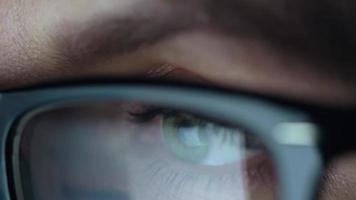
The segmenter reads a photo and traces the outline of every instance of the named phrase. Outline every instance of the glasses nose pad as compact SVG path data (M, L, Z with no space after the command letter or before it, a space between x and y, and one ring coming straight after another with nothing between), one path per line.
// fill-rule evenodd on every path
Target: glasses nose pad
M322 164L321 155L318 148L311 146L303 146L282 145L277 156L276 154L278 160L282 160L278 164L279 168L278 168L280 180L282 194L281 195L281 199L290 200L314 199L316 186L319 180L322 169Z
M273 130L273 137L278 144L275 150L277 161L278 159L279 173L279 177L281 177L282 199L292 200L303 199L312 199L322 166L321 154L318 145L319 130L314 124L306 122L289 122L278 124Z

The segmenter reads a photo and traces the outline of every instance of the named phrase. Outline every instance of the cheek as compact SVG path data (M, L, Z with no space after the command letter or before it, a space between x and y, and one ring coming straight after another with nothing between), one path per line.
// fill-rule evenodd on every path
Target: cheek
M356 152L350 154L342 156L343 157L338 158L331 163L326 173L322 184L320 198L322 200L336 200L340 199L345 200L352 200L356 199L356 189L355 191L356 183Z

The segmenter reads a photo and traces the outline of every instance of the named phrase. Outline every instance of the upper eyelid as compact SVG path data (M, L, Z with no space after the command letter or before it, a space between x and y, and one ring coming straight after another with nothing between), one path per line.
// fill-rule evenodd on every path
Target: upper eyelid
M146 106L141 107L141 109L137 111L129 111L129 113L128 113L133 121L141 123L144 123L149 121L156 117L156 116L161 115L173 114L177 114L178 112L172 109L165 108L153 106L148 106L144 105Z
M138 123L145 123L150 121L154 119L155 117L160 116L169 116L186 115L187 117L196 118L206 122L211 123L217 124L221 126L233 128L240 128L240 126L233 126L217 120L197 114L188 112L183 110L180 110L172 108L167 108L154 106L148 105L150 106L142 106L141 109L135 112L131 112L129 111L130 120L131 120Z

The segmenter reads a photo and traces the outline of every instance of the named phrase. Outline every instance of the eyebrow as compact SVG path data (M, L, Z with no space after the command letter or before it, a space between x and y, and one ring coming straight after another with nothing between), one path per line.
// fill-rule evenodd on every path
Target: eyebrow
M271 22L278 22L271 13L256 5L256 2L249 3L245 2L234 3L230 0L223 0L219 1L211 0L192 0L186 1L170 2L169 6L151 10L145 5L136 8L134 12L125 16L110 16L98 18L92 21L88 24L63 25L63 30L59 30L65 34L58 38L55 45L63 64L70 66L87 66L114 55L129 53L134 51L154 44L158 41L183 31L190 30L201 27L209 27L238 37L238 35L252 37L261 34L261 29L254 30L256 25L266 24L266 30L275 29ZM261 15L259 13L270 13ZM256 10L261 11L256 13ZM157 3L162 4L162 2Z
M185 30L193 29L201 24L201 15L192 13L193 9L181 10L168 14L168 16L155 16L152 12L152 15L142 17L142 16L109 17L95 20L87 25L78 25L80 30L70 31L74 29L63 24L64 35L56 40L55 46L60 55L63 64L73 66L84 66L94 62L97 62L113 55L118 55L132 52L153 44L160 40Z
M188 0L184 1L168 1L169 7L150 9L155 6L142 5L134 9L130 16L109 16L105 18L97 18L89 24L83 25L78 24L63 29L64 35L56 39L55 48L59 55L59 64L66 66L87 66L111 56L129 53L141 48L154 44L160 40L186 30L202 27L208 27L232 36L260 40L286 55L303 59L316 66L322 66L326 68L333 68L332 63L341 64L337 57L351 57L340 60L355 63L350 61L355 59L352 49L349 52L348 41L341 38L349 38L342 35L344 31L338 31L340 23L336 23L336 29L327 19L324 23L326 30L334 30L339 32L334 34L319 28L320 24L316 23L309 23L309 18L305 18L305 14L314 16L314 9L305 13L304 4L296 8L295 13L284 12L283 5L277 2L262 4L258 1L244 0L239 1L227 0ZM354 75L348 71L342 77L351 77L346 79L354 80ZM340 41L335 43L336 47L330 45L330 41ZM164 4L159 0L157 4ZM326 16L331 17L327 11ZM320 39L320 35L326 36ZM335 20L339 19L336 14Z

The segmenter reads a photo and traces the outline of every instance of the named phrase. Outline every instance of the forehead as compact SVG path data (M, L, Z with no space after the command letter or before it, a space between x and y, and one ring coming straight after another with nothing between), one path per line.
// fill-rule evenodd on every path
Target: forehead
M330 98L330 88L338 88L331 97L350 94L349 90L339 86L345 84L324 68L317 69L316 65L307 62L309 54L305 55L299 54L303 48L293 48L306 44L309 39L302 33L305 27L295 25L282 10L281 6L257 1L239 1L223 0L219 1L197 0L171 0L167 1L155 0L137 0L69 1L32 0L20 4L16 2L0 2L5 5L0 11L7 20L1 21L4 32L0 32L0 44L7 47L0 50L1 77L0 87L15 87L19 84L24 84L43 80L77 76L108 74L123 75L130 71L139 71L138 66L146 61L147 56L150 64L174 64L205 76L220 84L278 94L291 93L295 96L313 96L313 98ZM288 56L295 57L291 60Z
M109 0L97 1L91 0L87 1L81 0L74 3L68 0L55 1L49 0L31 0L23 3L2 1L4 10L0 12L5 18L13 16L16 21L22 26L29 26L39 32L47 31L56 32L55 37L67 38L67 44L76 41L72 36L79 32L91 32L85 29L91 30L98 35L106 33L109 28L118 33L119 28L121 34L106 34L108 41L122 39L122 35L132 35L126 43L133 43L137 46L148 39L152 41L169 33L175 33L179 30L190 29L200 26L208 26L228 34L240 37L255 38L269 42L269 45L276 47L286 53L306 59L320 62L347 65L354 65L354 49L352 48L356 42L351 36L356 34L356 28L350 27L350 20L355 19L353 8L356 8L356 3L350 2L311 2L304 0L299 0L288 2L277 0L270 1L248 0L222 0L218 1L210 0L184 0L180 1L174 0L163 1L159 0ZM89 42L92 38L87 34L87 39ZM9 19L7 22L12 23Z

